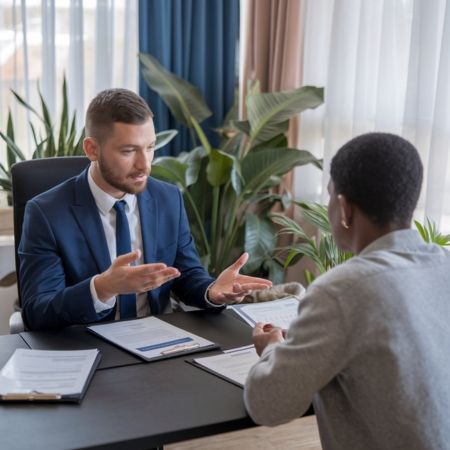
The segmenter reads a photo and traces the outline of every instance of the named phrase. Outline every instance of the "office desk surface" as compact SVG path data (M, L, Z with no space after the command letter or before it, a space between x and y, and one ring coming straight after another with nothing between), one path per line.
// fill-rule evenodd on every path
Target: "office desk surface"
M97 348L102 352L102 358L99 369L111 368L143 363L141 359L111 344L90 332L84 327L70 327L59 331L41 332L25 332L20 334L30 348L44 350L75 350ZM191 332L198 334L207 339L219 343L223 350L251 343L251 329L248 325L242 326L241 322L230 315L206 311L196 311L189 313L175 313L158 316L160 319Z
M17 334L13 335L0 336L1 340L0 349L0 368L4 366L4 365L13 353L15 349L24 348L30 348L23 339L22 339L20 335Z
M103 369L143 363L141 359L131 354L112 345L88 331L83 327L74 326L60 330L44 332L40 331L19 333L31 349L46 350L81 350L95 348L99 349L103 355L98 369Z
M177 441L245 428L254 425L245 410L242 397L242 389L186 362L193 354L155 362L134 364L97 371L81 405L55 404L4 404L0 406L0 448L17 449L30 448L47 450L73 448L145 449ZM217 342L223 349L248 344L250 340L250 327L226 314L212 314L205 312L190 313L178 313L160 317L169 322ZM66 333L61 340L58 334L50 333L53 339L47 338L48 348L60 348L61 342L67 345L70 340ZM29 342L34 342L35 333L28 333ZM0 348L9 343L0 336ZM42 339L46 333L38 333Z

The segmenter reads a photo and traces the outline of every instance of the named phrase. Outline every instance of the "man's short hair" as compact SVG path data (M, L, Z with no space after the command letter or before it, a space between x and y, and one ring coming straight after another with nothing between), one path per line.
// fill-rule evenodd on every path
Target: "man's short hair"
M138 94L126 89L116 88L105 90L97 94L95 98L90 103L86 113L86 119L85 123L86 131L86 136L92 137L101 143L104 140L115 122L119 122L129 124L144 124L149 118L153 117L153 113L147 103Z
M330 173L336 193L344 195L347 200L357 206L375 223L382 225L394 224L403 225L409 225L419 197L423 176L423 167L417 150L411 143L399 136L386 133L369 133L354 138L341 147L332 160Z

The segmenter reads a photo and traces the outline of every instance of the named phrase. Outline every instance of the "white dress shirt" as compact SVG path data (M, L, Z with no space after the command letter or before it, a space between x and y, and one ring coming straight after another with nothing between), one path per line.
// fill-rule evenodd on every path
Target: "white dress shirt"
M98 187L94 181L91 173L92 167L90 167L88 173L88 183L96 204L98 208L105 235L111 262L117 257L116 246L116 212L113 205L119 200L124 200L126 204L125 210L129 225L132 250L141 249L141 258L134 264L143 264L143 246L140 222L139 209L137 203L137 197L132 194L125 194L121 199L117 199L108 194ZM92 277L90 284L90 289L93 300L95 311L98 313L113 308L118 299L113 297L104 302L100 301L97 294L94 283L95 277ZM136 307L138 318L150 315L150 309L146 291L137 295L137 303ZM117 307L115 319L117 319L121 316Z

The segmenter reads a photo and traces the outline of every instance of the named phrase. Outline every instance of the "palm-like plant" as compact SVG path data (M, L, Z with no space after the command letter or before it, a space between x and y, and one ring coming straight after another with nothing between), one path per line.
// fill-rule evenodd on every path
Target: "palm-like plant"
M301 209L302 217L317 229L316 235L311 237L298 222L283 215L275 213L271 215L273 221L282 227L279 231L279 235L288 235L293 237L294 244L278 248L278 257L286 268L296 263L305 256L309 257L314 264L316 269L315 274L321 274L352 257L352 253L339 250L332 235L326 206L321 204L300 202L294 201ZM450 246L450 235L440 234L434 222L426 218L424 225L414 220L416 227L425 242L433 243L443 246ZM303 274L308 285L316 278L314 273L306 269Z
M289 119L307 108L315 108L323 102L323 89L309 86L287 92L260 94L258 82L252 86L246 99L248 121L238 121L233 109L220 130L221 142L218 148L212 147L200 125L211 113L197 88L166 70L150 55L141 54L142 74L148 85L159 94L177 120L190 129L194 149L187 153L183 153L177 157L162 157L154 160L151 175L177 184L183 193L192 231L203 263L212 274L218 274L244 249L250 253L250 259L246 267L248 272L262 271L275 281L281 281L283 269L272 257L276 244L276 229L269 217L269 211L276 202L286 206L290 196L277 193L273 189L280 184L281 177L297 166L311 163L320 167L320 162L308 151L288 147L285 135Z
M62 91L62 111L58 124L56 125L50 115L48 107L40 91L39 93L41 112L39 112L25 101L17 92L11 90L16 100L36 117L41 126L37 128L31 120L29 124L34 143L34 150L32 158L52 157L61 156L73 156L83 154L82 144L84 136L84 129L77 136L76 125L76 112L69 118L69 112L66 81L64 77ZM7 165L6 167L0 163L0 187L8 193L10 202L11 191L12 190L10 169L13 164L26 159L24 153L19 147L15 141L15 130L10 110L8 116L6 133L0 132L1 139L6 143L7 153Z
M435 243L441 246L450 246L450 235L445 235L440 233L437 228L435 223L427 218L426 219L424 225L417 221L414 221L416 227L425 242Z
M318 203L307 203L294 201L294 203L300 206L303 218L317 229L317 234L312 237L308 234L298 222L285 216L276 213L271 216L273 221L282 227L279 232L280 235L289 235L294 237L294 244L278 248L279 256L284 255L284 267L286 268L296 263L304 256L309 257L315 265L317 273L321 274L350 258L352 254L338 249L331 232L326 206ZM309 270L305 268L304 275L307 284L309 284L315 279L315 274Z

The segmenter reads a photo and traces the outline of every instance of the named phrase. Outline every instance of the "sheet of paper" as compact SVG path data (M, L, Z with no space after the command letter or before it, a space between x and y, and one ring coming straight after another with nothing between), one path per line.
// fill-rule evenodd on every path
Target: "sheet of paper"
M199 365L213 372L238 384L243 386L247 377L251 367L257 362L259 358L253 345L249 346L232 349L227 351L222 354L208 357L198 358L193 360Z
M270 323L283 329L287 329L292 321L296 318L299 304L297 297L288 297L283 299L259 303L230 305L231 310L232 309L244 319L249 325L254 326L257 322Z
M88 378L98 353L98 349L74 351L52 351L25 349L17 349L2 369L0 373L0 395L33 392L66 395L74 395L81 394Z
M155 317L147 317L142 319L90 326L88 328L104 338L116 344L125 349L146 359L150 359L164 357L176 353L183 352L208 346L214 346L214 343L201 337L167 323Z

